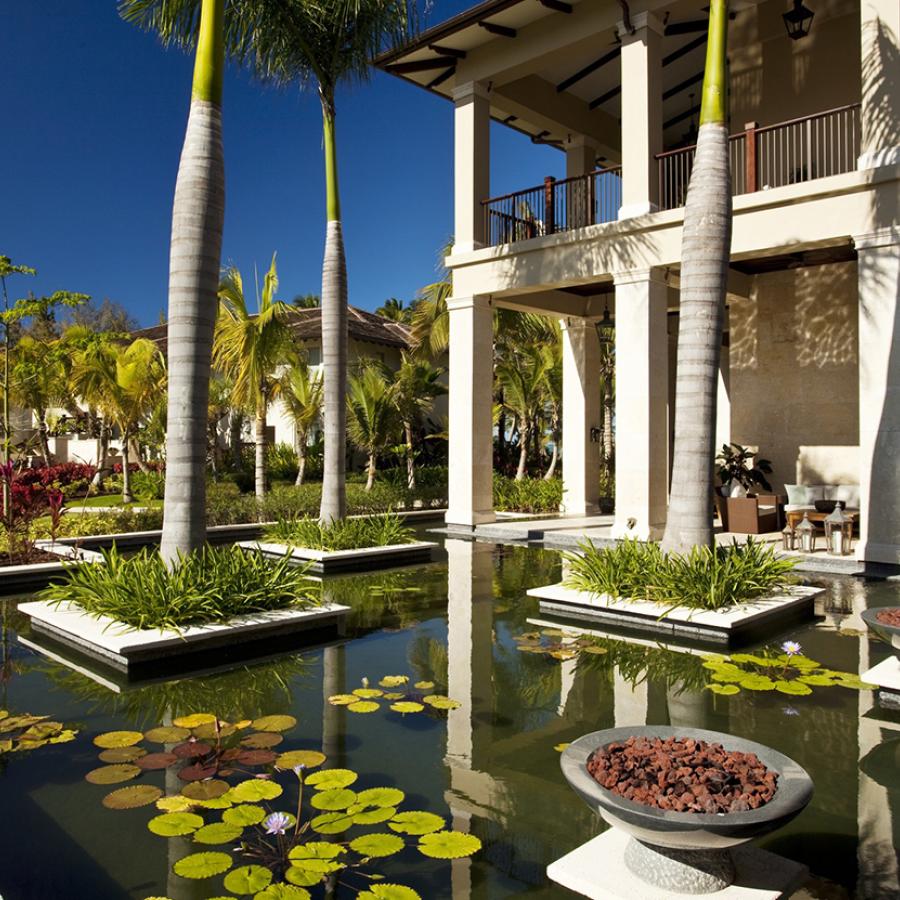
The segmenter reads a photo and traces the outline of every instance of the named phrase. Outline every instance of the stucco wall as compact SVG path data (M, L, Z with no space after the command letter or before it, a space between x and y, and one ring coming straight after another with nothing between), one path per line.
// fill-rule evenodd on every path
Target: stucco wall
M856 483L858 479L858 344L856 263L852 262L755 275L749 298L731 297L730 315L731 440L740 444L758 447L760 454L773 462L772 486L781 491L785 483Z

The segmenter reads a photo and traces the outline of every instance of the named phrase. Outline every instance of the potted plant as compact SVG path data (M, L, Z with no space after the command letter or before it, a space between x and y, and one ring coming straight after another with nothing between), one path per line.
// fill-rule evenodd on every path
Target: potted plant
M744 490L742 496L751 493L759 486L766 491L773 490L766 477L772 470L770 460L757 458L755 451L735 443L723 445L716 459L716 473L721 483L724 495L729 496L733 488L738 486Z

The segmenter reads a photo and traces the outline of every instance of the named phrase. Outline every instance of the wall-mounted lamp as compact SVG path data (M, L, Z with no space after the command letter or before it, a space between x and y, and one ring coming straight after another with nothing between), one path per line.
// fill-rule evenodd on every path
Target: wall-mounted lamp
M814 12L804 6L802 0L793 0L793 8L783 14L783 18L789 37L793 40L798 40L808 35L810 30L812 21L814 16Z
M601 429L597 427L590 427L590 441L593 443L600 443L601 435Z
M596 323L596 327L600 344L610 344L614 343L615 324L610 315L608 307L608 303L606 303L602 319Z

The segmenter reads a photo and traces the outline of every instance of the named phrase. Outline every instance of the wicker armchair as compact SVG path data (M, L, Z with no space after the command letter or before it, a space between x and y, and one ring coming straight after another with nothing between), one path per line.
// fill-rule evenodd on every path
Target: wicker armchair
M724 497L716 495L716 505L724 531L731 533L748 534L761 534L781 530L780 497L773 495L760 495L737 498Z

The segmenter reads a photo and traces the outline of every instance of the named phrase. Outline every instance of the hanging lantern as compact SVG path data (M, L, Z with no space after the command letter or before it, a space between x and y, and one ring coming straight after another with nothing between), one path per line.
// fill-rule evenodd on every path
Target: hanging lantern
M789 524L785 526L782 532L783 549L787 551L793 551L795 548L795 536L793 528Z
M606 302L602 319L596 323L596 327L599 341L602 344L614 344L615 324L610 315L607 302Z
M843 556L847 553L845 529L846 520L843 514L842 508L840 504L824 519L826 547L830 555Z
M789 37L793 40L798 40L808 35L810 30L814 12L803 5L802 0L793 0L793 7L782 15Z
M808 516L805 512L803 519L796 529L798 549L804 553L810 553L814 552L816 535L814 525L808 520Z

